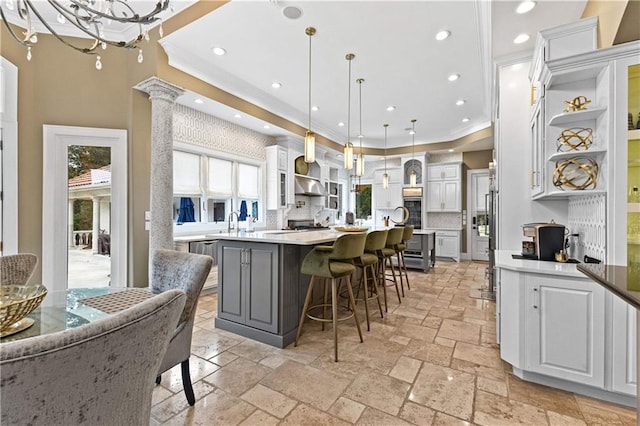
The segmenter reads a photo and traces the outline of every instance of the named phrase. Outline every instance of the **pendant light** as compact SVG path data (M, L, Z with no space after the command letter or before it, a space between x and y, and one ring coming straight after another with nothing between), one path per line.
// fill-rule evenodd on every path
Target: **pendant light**
M366 80L360 78L355 81L359 84L359 136L358 134L359 142L359 154L356 161L356 175L360 177L364 175L364 157L362 147L362 141L363 137L362 126L362 83Z
M384 168L385 170L383 176L383 189L388 189L389 183L389 175L387 169L387 129L389 125L388 124L384 124L385 139L384 140Z
M412 168L410 175L410 187L414 188L415 187L416 187L417 176L415 170L415 158L414 160L415 154L415 125L416 119L413 119L412 121L411 119L412 127L411 133L412 137L412 151L411 170Z
M309 65L308 69L309 79L308 88L309 92L308 101L308 128L305 135L304 144L304 161L307 163L311 163L315 162L315 133L311 131L311 58L311 38L316 33L316 29L312 27L307 27L305 32L309 37Z
M344 168L350 171L353 167L353 145L350 140L350 106L351 84L351 62L356 56L351 53L346 55L345 59L346 58L349 64L348 69L348 101L347 140L344 146Z

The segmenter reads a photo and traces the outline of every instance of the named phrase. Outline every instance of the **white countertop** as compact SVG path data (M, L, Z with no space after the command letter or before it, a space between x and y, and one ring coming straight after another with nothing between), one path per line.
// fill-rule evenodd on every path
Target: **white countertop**
M520 253L510 250L495 250L495 263L496 267L503 268L520 272L526 272L550 275L557 275L566 277L587 278L584 274L576 270L577 264L567 263L562 263L550 261L543 261L519 259L513 259L511 255Z
M463 228L462 227L456 228L436 228L430 227L423 230L426 231L434 231L432 232L439 231L462 231Z
M187 242L204 241L216 239L213 236L216 234L201 234L199 235L191 235L175 236L174 238L174 242Z
M435 232L435 230L429 229L414 229L414 234L421 235L425 235L434 234Z

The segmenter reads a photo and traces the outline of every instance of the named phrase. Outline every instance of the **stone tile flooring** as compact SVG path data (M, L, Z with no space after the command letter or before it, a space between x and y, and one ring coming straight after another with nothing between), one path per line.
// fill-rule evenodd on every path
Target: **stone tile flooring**
M492 425L513 424L554 425L636 425L635 410L520 380L511 374L511 366L500 359L495 337L494 302L468 297L476 294L483 283L486 264L474 262L449 263L440 261L430 273L410 272L411 288L398 306L393 289L389 295L389 311L382 320L377 309L371 309L371 332L366 332L363 303L357 304L365 342L360 344L353 321L344 321L339 328L339 363L333 362L332 333L329 326L323 333L318 323L306 321L299 346L278 349L214 328L217 303L215 294L202 296L199 303L192 344L191 373L197 401L194 407L189 407L182 391L179 366L164 374L160 385L154 389L151 425L327 425L350 424L401 425Z

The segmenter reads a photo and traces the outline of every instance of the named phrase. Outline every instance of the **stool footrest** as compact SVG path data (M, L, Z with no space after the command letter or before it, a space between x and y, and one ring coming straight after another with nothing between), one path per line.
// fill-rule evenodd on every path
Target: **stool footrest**
M308 308L305 314L307 318L317 321L322 322L333 322L333 319L331 318L328 319L314 316L309 313L311 310L325 307L332 308L332 304L318 304L312 306ZM344 321L350 319L354 317L353 311L350 311L351 313L344 316L336 318L337 322ZM331 311L329 309L329 314Z

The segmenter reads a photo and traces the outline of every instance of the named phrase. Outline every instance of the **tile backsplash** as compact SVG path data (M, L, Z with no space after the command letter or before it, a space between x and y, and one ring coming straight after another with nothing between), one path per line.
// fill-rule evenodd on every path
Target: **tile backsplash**
M568 204L568 226L571 233L578 233L580 242L581 253L605 261L606 259L606 194L596 194L585 196L571 197Z
M427 213L427 224L426 228L462 228L462 213Z

